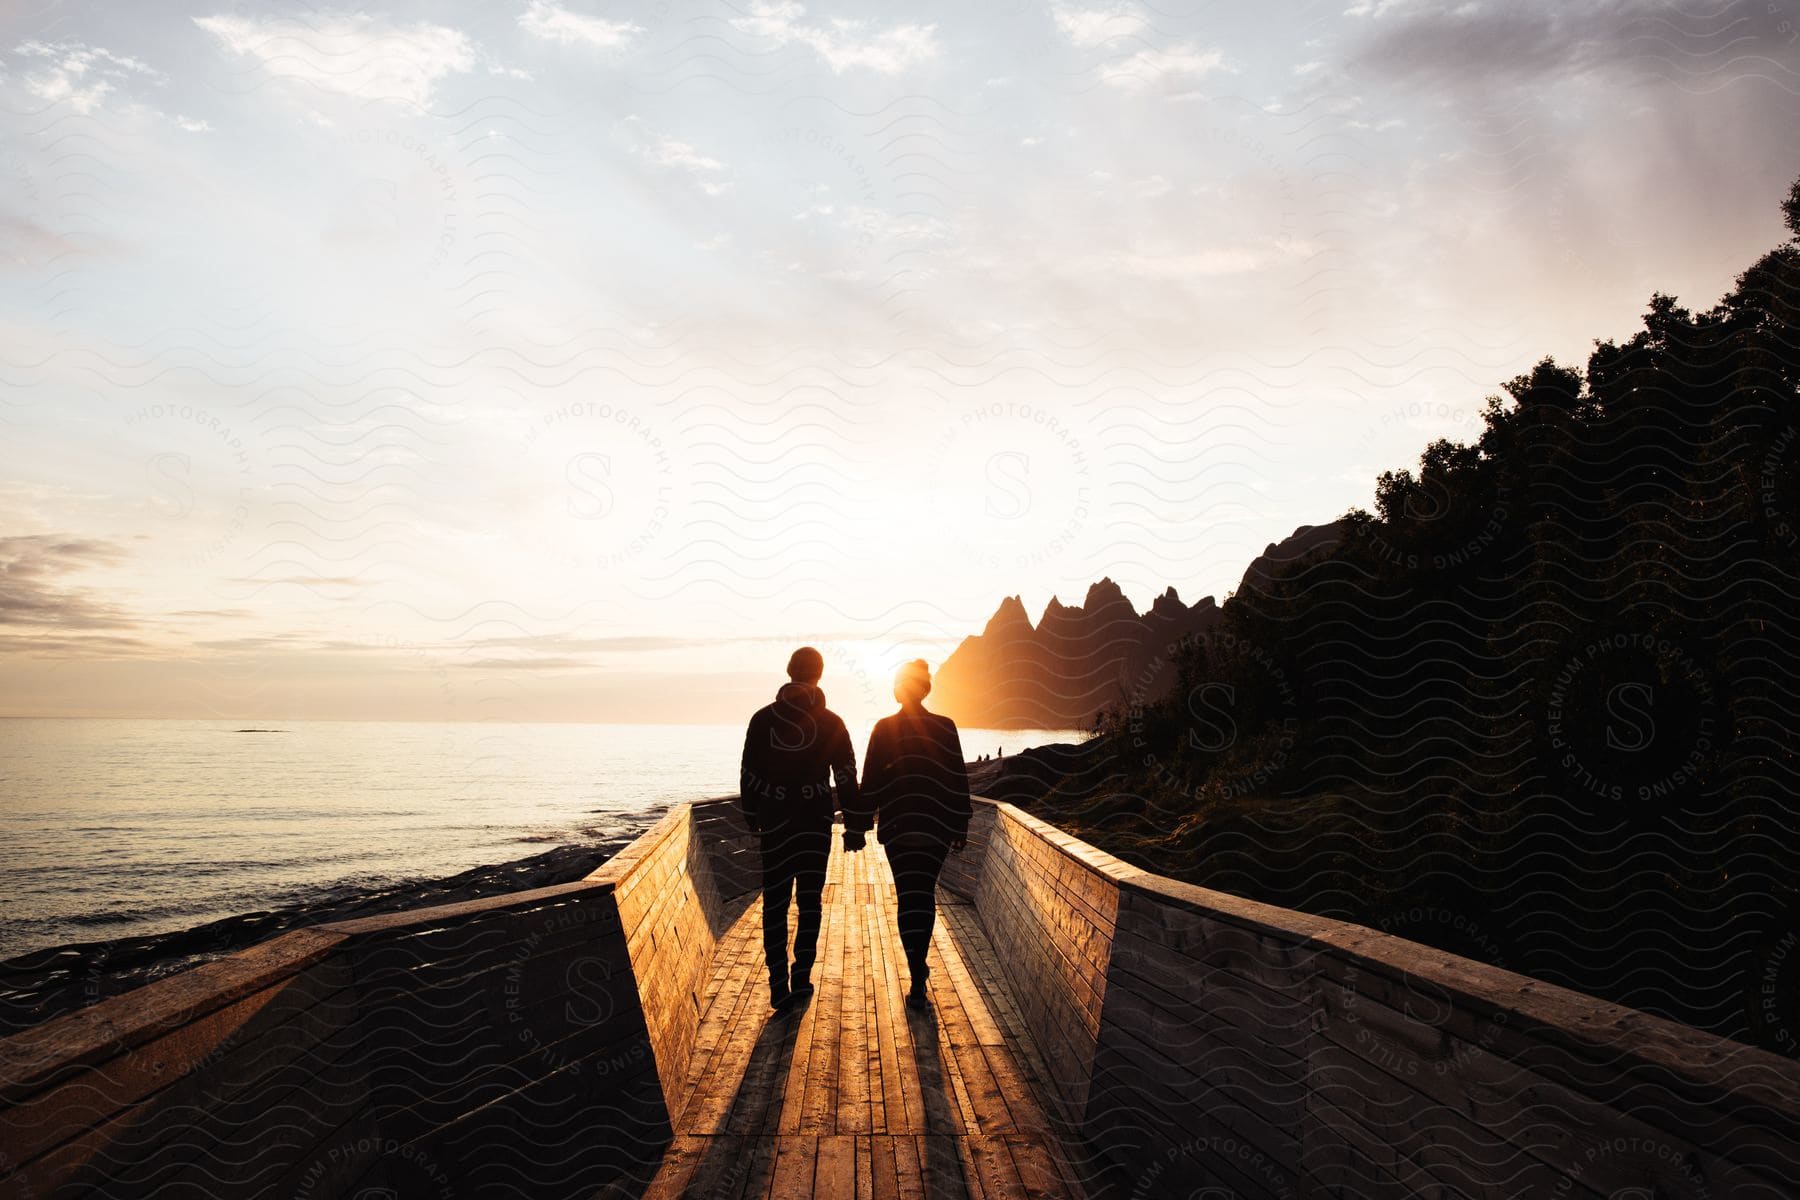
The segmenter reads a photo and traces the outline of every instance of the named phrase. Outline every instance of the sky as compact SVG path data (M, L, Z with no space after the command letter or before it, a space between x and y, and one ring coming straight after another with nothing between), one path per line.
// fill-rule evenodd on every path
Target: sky
M1628 337L1654 291L1710 305L1755 256L1783 240L1779 201L1800 169L1800 0L1667 4L1636 0L870 3L494 0L353 7L162 0L155 4L6 3L0 20L0 715L539 721L733 722L771 695L793 645L825 649L827 694L848 717L884 712L894 663L942 657L1014 593L1032 614L1108 575L1142 608L1163 589L1223 599L1267 543L1371 501L1377 473L1413 464L1429 440L1474 437L1485 398L1546 354L1579 364L1596 339Z

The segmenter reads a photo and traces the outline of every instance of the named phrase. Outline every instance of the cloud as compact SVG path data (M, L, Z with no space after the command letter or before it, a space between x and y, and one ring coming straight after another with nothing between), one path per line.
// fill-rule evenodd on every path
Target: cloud
M1682 79L1690 90L1710 90L1718 85L1707 78L1730 72L1769 78L1772 69L1793 71L1797 52L1792 28L1778 6L1754 0L1728 0L1711 18L1684 17L1662 5L1635 0L1514 0L1506 4L1465 4L1449 8L1379 4L1370 15L1384 17L1350 55L1350 66L1381 78L1435 82L1456 87L1480 87L1498 78L1529 79L1552 73L1574 75L1600 68L1635 67L1651 74Z
M628 21L614 21L577 13L547 0L532 0L518 18L519 27L530 35L564 45L583 44L604 49L616 48L628 44L644 27Z
M198 648L231 652L264 650L276 647L288 647L298 644L303 640L296 634L274 634L272 635L248 636L225 639L195 641L194 645Z
M0 536L0 625L39 626L63 630L127 628L138 622L115 606L96 599L90 589L60 586L61 578L96 567L113 565L126 559L125 550L109 541L60 535Z
M1161 174L1154 174L1145 179L1133 181L1127 185L1132 194L1141 199L1156 199L1168 194L1174 186Z
M1180 254L1160 254L1128 253L1111 257L1110 264L1116 269L1130 275L1143 278L1173 280L1216 277L1252 272L1270 264L1273 256L1249 248L1241 247L1224 247Z
M310 588L319 587L349 587L360 588L364 586L364 581L355 577L341 576L298 575L269 578L245 577L234 578L230 582L242 584L261 585L283 584Z
M1097 70L1100 82L1125 90L1140 91L1153 89L1186 91L1178 81L1197 79L1226 67L1223 53L1215 49L1203 49L1191 43L1178 43L1166 48L1147 48L1122 59L1104 64Z
M1411 7L1415 0L1358 0L1345 10L1344 16L1354 18L1381 18L1392 12Z
M28 93L50 104L67 103L76 114L89 114L98 110L106 96L114 90L117 83L135 76L160 81L164 76L138 59L114 53L104 48L71 41L51 43L29 40L16 47L15 53L21 57L41 62L42 66L24 75L23 86Z
M61 235L27 218L0 212L0 269L10 266L23 267L41 266L62 255L81 252L82 247Z
M554 650L565 654L625 652L630 653L669 650L705 644L692 639L662 636L622 636L589 638L553 633L480 639L474 645L484 648L521 649L543 651Z
M366 100L380 100L427 105L437 84L448 75L469 72L477 60L471 39L456 29L422 22L405 26L391 24L362 13L322 13L301 19L220 15L193 18L196 25L214 35L231 55L256 60L271 77L300 81L331 92Z
M549 670L592 669L595 664L579 659L558 657L554 658L525 658L507 659L489 658L456 664L461 667L469 669L502 670Z
M700 151L690 144L668 136L646 132L634 115L626 119L623 126L637 156L643 161L657 170L677 172L690 176L696 186L707 195L716 196L730 192L735 187L729 176L727 164Z
M0 634L0 655L46 656L60 659L77 658L113 658L132 655L152 648L140 639L115 635L91 635L76 637L53 635L32 635Z
M836 18L824 24L803 22L805 7L790 0L761 0L751 5L750 16L732 20L731 25L744 32L772 40L780 47L795 43L811 47L837 74L856 67L882 74L897 74L917 64L934 59L938 53L935 25L904 24L871 31L865 22Z
M1081 8L1064 4L1052 5L1052 14L1057 29L1076 47L1086 49L1096 47L1116 38L1131 36L1140 33L1148 24L1146 13L1134 4L1118 3L1100 8Z

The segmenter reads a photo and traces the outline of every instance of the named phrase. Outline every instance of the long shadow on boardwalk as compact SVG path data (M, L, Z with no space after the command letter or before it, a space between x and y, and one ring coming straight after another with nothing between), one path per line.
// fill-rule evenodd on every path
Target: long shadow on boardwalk
M969 1192L955 1138L958 1128L945 1083L936 1014L932 1011L908 1010L908 1023L912 1036L924 1107L926 1135L922 1140L922 1168L927 1197L965 1198Z

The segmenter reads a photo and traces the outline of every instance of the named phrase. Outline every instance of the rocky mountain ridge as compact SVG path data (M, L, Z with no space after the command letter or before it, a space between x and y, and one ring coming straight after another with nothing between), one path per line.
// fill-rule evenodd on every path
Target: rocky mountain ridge
M1161 697L1172 680L1171 659L1183 640L1206 634L1217 625L1222 610L1210 595L1188 606L1171 585L1141 615L1109 576L1091 585L1081 604L1069 607L1053 596L1034 625L1019 595L1005 597L980 633L966 638L935 672L932 707L968 727L1091 729L1098 712L1109 706L1141 704ZM1341 536L1340 522L1301 527L1280 543L1272 543L1249 566L1236 594L1263 586L1284 566L1336 544Z

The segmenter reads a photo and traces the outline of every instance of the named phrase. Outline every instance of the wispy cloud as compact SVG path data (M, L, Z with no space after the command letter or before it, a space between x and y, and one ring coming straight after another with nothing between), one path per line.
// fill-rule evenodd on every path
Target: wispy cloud
M1178 43L1165 48L1146 48L1122 59L1104 64L1097 70L1101 82L1123 90L1138 91L1156 90L1182 92L1188 90L1186 84L1225 68L1225 57L1220 50L1200 47L1192 43Z
M73 637L54 634L34 635L0 634L0 655L62 659L133 657L152 648L140 639L116 635L89 635Z
M62 630L127 628L138 622L114 605L96 598L90 589L64 586L61 579L93 568L114 565L125 559L124 549L109 541L48 534L0 537L0 625L37 626Z
M366 100L383 100L427 106L438 83L448 76L470 71L476 62L475 48L465 33L449 27L422 22L406 25L393 24L365 14L321 13L303 20L223 14L194 18L195 24L214 36L231 55L256 61L271 78L295 80L331 92Z
M32 40L21 43L15 50L16 54L37 64L25 74L22 83L27 93L49 104L66 103L76 114L94 113L119 82L134 77L160 81L164 76L140 60L99 47L72 41L47 42Z
M592 669L595 664L579 659L562 657L547 658L487 658L456 664L461 668L489 670L553 670Z
M630 42L644 27L629 21L616 21L578 13L548 0L532 0L518 18L519 27L532 36L564 45L585 45L605 49L617 48Z
M777 45L800 44L812 48L835 73L861 68L881 74L895 74L935 58L939 52L935 24L922 25L913 23L874 28L861 21L834 19L824 23L805 21L805 7L790 0L752 3L749 17L734 19L730 24L744 32L774 41Z
M1388 2L1350 9L1350 15L1382 17L1351 54L1348 64L1374 78L1429 81L1477 91L1497 78L1572 77L1603 68L1632 68L1656 75L1674 72L1683 77L1713 76L1715 83L1743 74L1764 79L1795 71L1797 55L1791 5L1727 0L1712 18L1680 20L1667 8L1639 0L1511 0L1506 4L1467 3L1441 7Z
M646 130L638 118L632 115L623 122L625 133L639 159L657 170L675 172L689 176L697 187L707 195L716 196L730 192L734 186L727 164L688 143L670 136Z
M1139 34L1149 24L1143 9L1134 4L1116 3L1109 6L1086 8L1065 4L1052 5L1052 14L1057 29L1076 47L1089 49L1115 39Z

